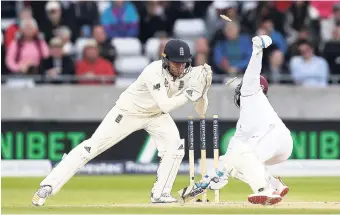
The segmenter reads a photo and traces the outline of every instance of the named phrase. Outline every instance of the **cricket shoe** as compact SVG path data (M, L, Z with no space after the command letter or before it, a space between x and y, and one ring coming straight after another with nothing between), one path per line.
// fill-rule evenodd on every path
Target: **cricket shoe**
M279 186L276 190L278 194L282 197L286 196L289 191L288 185L287 187L283 182L279 176L277 179L278 181L279 179L280 184L279 182Z
M279 195L277 193L274 189L270 188L264 189L265 188L261 188L259 192L255 194L252 194L248 196L248 201L253 204L269 205L273 205L278 203L282 201L282 197Z
M257 49L259 51L257 52L262 52L262 49L265 48L269 47L272 43L272 39L269 36L265 35L260 35L262 36L256 36L252 38L253 45L253 49Z
M43 206L47 198L51 195L52 191L52 187L48 185L47 185L39 188L39 189L34 195L32 199L32 204L36 206Z
M153 193L151 193L151 202L154 203L174 203L179 201L176 198L172 197L170 193L163 193L160 198L157 199L153 197Z

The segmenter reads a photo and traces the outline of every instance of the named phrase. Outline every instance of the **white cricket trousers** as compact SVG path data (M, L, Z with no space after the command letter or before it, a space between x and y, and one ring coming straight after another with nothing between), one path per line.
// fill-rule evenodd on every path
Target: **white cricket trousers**
M40 184L41 186L48 185L52 186L52 194L57 193L64 184L81 168L89 161L101 153L113 146L132 133L138 130L144 129L150 134L151 138L156 144L160 156L165 152L170 144L177 144L180 139L179 131L175 123L169 114L162 114L152 117L131 115L125 111L120 109L117 107L113 107L105 117L99 126L90 138L84 141L70 151L70 153L65 157L62 160Z
M230 142L228 146L228 151L232 149L236 144L244 144L253 151L253 152L259 160L259 161L265 165L272 165L284 162L289 158L292 152L293 148L293 140L290 133L289 129L282 125L273 127L268 129L268 130L263 132L263 135L257 136L253 138L249 139L249 141L243 142L233 138Z

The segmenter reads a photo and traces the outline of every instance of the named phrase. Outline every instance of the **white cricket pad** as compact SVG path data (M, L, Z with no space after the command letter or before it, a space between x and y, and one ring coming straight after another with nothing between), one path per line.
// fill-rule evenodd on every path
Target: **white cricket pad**
M52 187L52 195L55 195L68 180L81 168L90 160L95 156L96 150L92 149L88 146L91 140L86 140L74 148L68 155L64 156L58 165L54 168L52 170L46 178L41 182L40 186L48 185Z
M185 143L184 139L182 139L176 143L169 145L161 161L157 171L157 180L152 190L154 199L157 199L161 197L162 193L170 193L177 175L179 168L185 153Z

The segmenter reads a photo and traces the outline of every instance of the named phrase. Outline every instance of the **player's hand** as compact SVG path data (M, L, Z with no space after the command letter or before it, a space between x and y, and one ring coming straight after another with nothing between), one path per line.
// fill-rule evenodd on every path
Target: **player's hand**
M193 102L197 101L200 97L202 97L204 90L206 86L206 80L207 74L203 66L201 66L200 70L197 71L193 71L189 80L188 87L184 91L185 94L188 98L190 100Z

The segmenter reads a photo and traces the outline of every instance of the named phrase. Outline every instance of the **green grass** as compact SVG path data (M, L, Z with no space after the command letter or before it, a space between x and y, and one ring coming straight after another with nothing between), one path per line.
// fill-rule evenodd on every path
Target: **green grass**
M288 213L324 213L340 214L340 182L340 177L290 178L284 178L285 183L289 186L291 190L283 202L339 202L339 204L331 207L323 208L312 208L305 204L301 203L301 208L297 207L298 203L294 204L295 206L290 208L286 203L286 207L274 206L266 207L262 206L248 207L240 207L213 205L196 206L190 205L181 206L176 204L171 206L137 205L149 203L150 197L150 191L156 176L150 175L121 175L117 176L76 176L67 183L58 194L48 199L44 207L31 207L31 197L38 187L42 178L2 178L2 213L31 213L40 214L74 213L101 214L124 213L188 213L195 214L232 213L273 213L277 214ZM229 201L247 201L247 197L251 192L250 188L245 184L239 181L231 180L227 187L222 190L220 200L224 202ZM189 181L188 176L178 176L173 190L175 196L177 190L187 185ZM212 199L212 192L208 192L209 199Z

